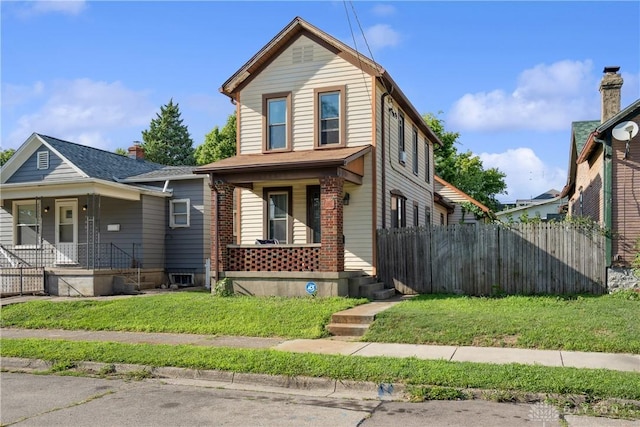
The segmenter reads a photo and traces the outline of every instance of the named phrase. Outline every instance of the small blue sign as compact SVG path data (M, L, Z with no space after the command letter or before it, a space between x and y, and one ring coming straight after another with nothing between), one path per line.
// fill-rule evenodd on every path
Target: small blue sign
M317 286L315 282L308 282L306 285L306 289L307 293L312 294L316 293L317 289Z

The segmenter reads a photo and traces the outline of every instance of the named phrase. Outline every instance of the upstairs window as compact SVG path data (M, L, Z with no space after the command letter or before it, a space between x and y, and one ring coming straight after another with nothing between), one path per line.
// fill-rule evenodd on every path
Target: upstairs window
M412 154L413 158L413 173L416 175L420 174L419 173L419 168L418 147L418 133L416 129L414 127L412 134L412 146L413 150Z
M322 89L315 89L317 106L316 110L316 127L317 125L316 147L320 148L342 146L346 145L345 136L345 116L344 93L344 86L332 88Z
M182 228L190 226L190 203L189 199L178 199L170 201L170 228Z
M37 154L37 169L40 170L44 170L49 169L49 151L38 151Z
M398 117L398 136L399 162L404 165L406 161L405 142L405 117L401 112Z
M277 93L275 94L268 94L263 96L263 104L264 124L263 137L263 152L274 151L285 151L291 149L291 93Z
M425 180L428 184L430 181L430 174L431 176L430 167L430 152L429 145L428 141L425 140Z

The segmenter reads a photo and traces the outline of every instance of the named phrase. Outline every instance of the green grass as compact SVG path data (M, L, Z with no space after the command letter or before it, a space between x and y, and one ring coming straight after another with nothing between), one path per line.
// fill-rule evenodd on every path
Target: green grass
M565 297L547 296L511 296L503 298L486 298L446 295L423 295L401 303L379 314L362 340L376 342L426 344L492 346L603 352L640 353L640 300L622 293L618 295Z
M35 301L2 307L0 323L3 327L17 327L37 329L100 330L151 332L161 332L294 338L318 338L328 335L324 328L333 313L367 302L365 299L331 298L238 297L228 298L215 297L203 292L183 292L163 295L103 301L88 300L65 302Z
M129 363L156 367L167 366L291 376L324 377L343 380L402 383L410 385L426 385L444 387L512 390L536 393L578 394L598 398L640 399L640 373L601 370L551 367L515 364L499 365L410 358L367 357L293 353L284 352L268 349L246 349L202 347L183 345L178 346L103 342L75 342L39 339L0 339L0 353L2 357L14 357L35 358L56 362L56 366L71 366L80 361L90 361L108 363Z

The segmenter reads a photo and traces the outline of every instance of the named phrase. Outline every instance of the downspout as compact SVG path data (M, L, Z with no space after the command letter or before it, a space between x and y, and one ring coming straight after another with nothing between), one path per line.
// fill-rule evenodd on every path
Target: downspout
M381 95L381 150L382 154L381 163L382 167L381 176L382 209L382 228L385 229L386 227L386 166L385 127L385 120L384 120L386 108L384 102L386 97L390 95L393 91L393 87L392 85L390 92L386 92Z

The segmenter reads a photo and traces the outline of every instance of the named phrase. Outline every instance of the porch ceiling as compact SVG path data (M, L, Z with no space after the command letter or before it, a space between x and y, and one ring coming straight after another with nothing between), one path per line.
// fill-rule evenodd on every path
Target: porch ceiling
M371 145L353 147L316 150L308 150L272 153L260 153L239 155L199 167L193 171L197 174L211 174L233 184L248 184L253 182L284 179L297 179L314 178L324 176L340 176L353 183L361 184L364 173L363 156L371 151Z

